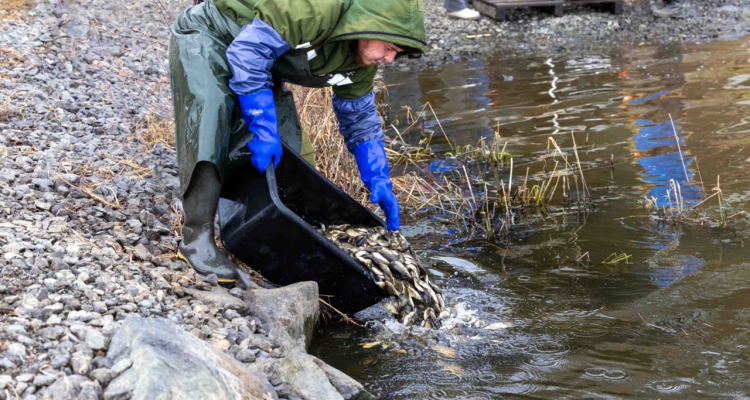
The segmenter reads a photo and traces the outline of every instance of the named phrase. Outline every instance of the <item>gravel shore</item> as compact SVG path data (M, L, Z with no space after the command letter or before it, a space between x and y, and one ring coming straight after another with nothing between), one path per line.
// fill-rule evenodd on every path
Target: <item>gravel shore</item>
M332 398L369 398L359 384L304 352L318 314L317 286L303 290L229 290L216 286L216 280L198 276L175 256L179 239L180 203L175 196L178 181L175 151L169 143L171 111L166 52L172 16L187 5L187 1L70 2L39 0L28 10L0 12L0 271L0 399L111 399L138 398L138 388L154 381L173 384L173 389L147 386L149 391L167 390L174 398L187 398L174 391L193 389L187 384L177 384L179 376L195 376L204 391L223 386L229 391L216 391L210 396L194 391L189 398L261 398L267 399ZM205 344L205 349L181 347L192 339L173 334L161 338L148 317L160 317L159 327L171 325ZM173 363L186 366L178 371L156 367ZM245 387L251 374L257 375L251 388ZM227 394L240 387L244 395ZM139 332L140 338L118 332ZM152 134L166 131L166 137Z
M245 366L286 357L286 349L259 315L229 300L200 296L200 292L218 291L229 297L243 298L238 289L223 292L188 269L175 255L179 234L180 205L175 196L178 180L174 148L150 134L166 127L171 117L166 57L171 17L189 3L175 0L85 1L38 0L30 10L0 12L0 289L0 398L43 399L71 399L128 398L107 390L107 384L129 368L133 360L116 362L107 353L114 335L130 317L162 317ZM577 7L566 10L563 18L554 18L533 10L516 13L507 22L448 20L439 0L426 0L429 53L420 59L396 63L395 68L437 65L470 57L485 57L497 50L510 54L552 54L563 51L602 51L621 42L700 41L737 38L750 30L750 1L691 0L687 18L655 17L651 7L661 7L661 1L627 1L624 14L616 16ZM266 371L261 380L274 391L270 398L299 398L283 374ZM321 364L332 384L335 374ZM358 390L351 390L344 398L353 398Z

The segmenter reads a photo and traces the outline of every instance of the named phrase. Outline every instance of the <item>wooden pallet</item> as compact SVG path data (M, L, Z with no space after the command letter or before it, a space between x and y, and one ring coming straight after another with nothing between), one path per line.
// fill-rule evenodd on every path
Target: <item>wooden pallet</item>
M505 20L509 12L513 11L520 8L533 8L552 14L557 17L563 16L563 6L568 5L587 5L599 10L619 14L623 12L623 0L473 0L473 7L479 12L499 21Z

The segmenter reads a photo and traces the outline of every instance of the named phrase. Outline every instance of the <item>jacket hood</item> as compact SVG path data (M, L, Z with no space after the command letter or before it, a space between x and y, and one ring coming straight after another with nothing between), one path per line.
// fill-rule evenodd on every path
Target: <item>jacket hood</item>
M406 50L400 54L423 53L426 45L426 35L424 25L425 10L422 0L352 0L350 6L339 21L329 37L329 41L364 39L373 39L394 44Z

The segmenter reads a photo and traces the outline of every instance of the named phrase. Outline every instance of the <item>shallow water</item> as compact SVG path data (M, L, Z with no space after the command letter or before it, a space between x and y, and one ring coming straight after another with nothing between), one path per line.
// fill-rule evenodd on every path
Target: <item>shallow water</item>
M722 229L697 226L665 226L643 218L642 198L649 196L668 208L666 197L670 178L680 183L687 206L696 204L720 183L729 213L750 209L750 41L745 40L704 44L622 47L610 54L548 59L492 59L445 66L435 70L386 73L391 105L406 105L418 111L429 101L453 145L476 144L481 137L491 139L497 126L519 170L513 184L520 184L527 166L531 176L551 167L542 161L550 136L563 148L571 148L573 130L595 209L587 213L561 213L514 229L513 244L505 249L480 241L458 241L448 233L433 234L428 224L416 223L404 229L405 234L430 236L435 243L422 242L421 258L446 292L446 301L454 312L440 330L406 329L375 308L360 316L370 330L344 325L322 327L309 352L348 374L385 399L609 398L747 398L750 394L750 255L747 229ZM451 150L429 113L423 124L437 132L432 144L437 153ZM629 263L603 264L612 253L630 255ZM712 199L706 208L715 221L719 204ZM588 251L590 265L574 261ZM418 141L421 132L414 131L407 140Z

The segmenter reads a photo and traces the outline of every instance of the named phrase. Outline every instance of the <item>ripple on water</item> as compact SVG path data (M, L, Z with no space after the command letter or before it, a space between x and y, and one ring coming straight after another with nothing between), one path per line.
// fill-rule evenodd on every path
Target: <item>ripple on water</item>
M443 390L439 389L431 393L429 398L439 400L448 399L475 400L489 400L494 398L490 393L482 393L475 389L467 389L463 390L460 388L450 389L452 390ZM413 393L417 396L412 398L424 398L418 396L424 396L424 393Z
M546 355L564 355L570 351L570 346L564 344L553 342L544 342L540 343L534 344L530 350L531 354Z
M476 379L474 380L487 384L491 384L496 383L498 379L498 375L494 373L489 372L486 372L478 374L474 377Z
M567 334L571 337L577 339L589 339L601 337L611 333L613 327L617 322L617 320L600 317L592 317L583 319L568 327Z
M525 365L540 368L554 368L558 367L563 364L563 359L555 356L534 356L523 361Z
M685 389L690 388L691 385L686 382L681 381L677 380L656 380L646 384L645 387L661 393L678 393Z
M548 389L548 386L542 382L548 382L548 377L544 371L533 369L526 369L515 373L507 377L504 384L499 384L495 390L503 393L507 393L528 395Z
M554 342L540 342L532 345L526 353L530 356L523 359L523 364L533 367L540 368L554 368L560 366L564 361L564 356L570 352L570 348L569 346Z
M621 381L629 378L629 374L625 371L616 368L590 367L584 371L584 376L589 379L599 380L606 381Z

